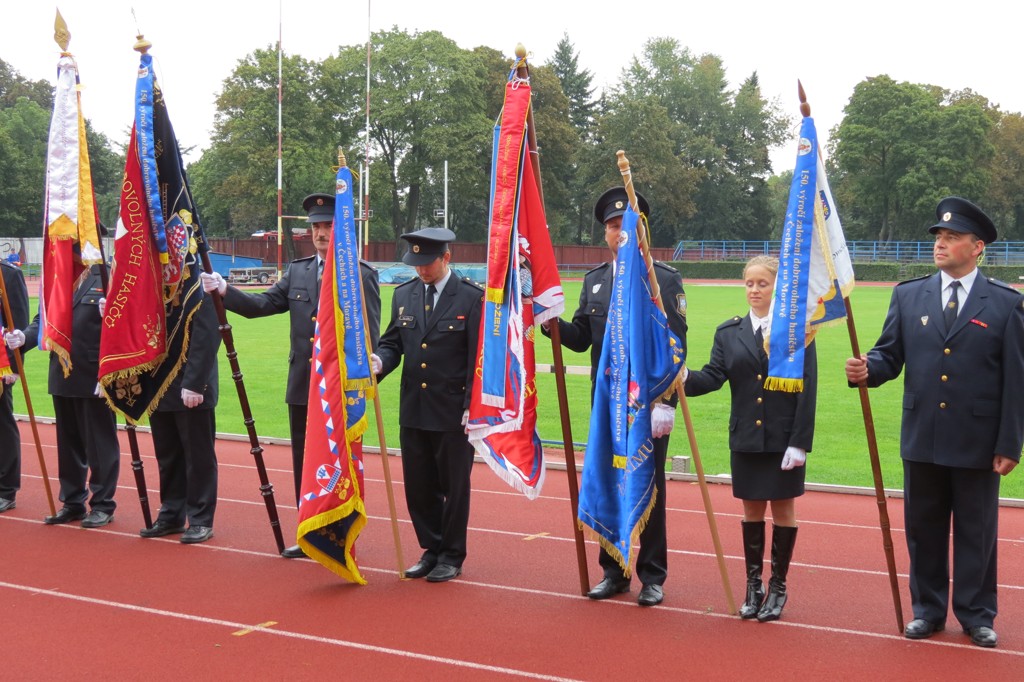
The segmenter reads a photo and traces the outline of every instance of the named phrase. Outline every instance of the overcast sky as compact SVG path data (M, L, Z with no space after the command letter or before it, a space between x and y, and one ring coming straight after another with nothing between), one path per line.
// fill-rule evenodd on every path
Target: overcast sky
M673 37L697 55L711 53L721 57L733 89L756 69L764 95L797 116L797 78L804 83L823 144L829 129L838 123L855 85L867 77L886 74L896 80L931 84L955 90L969 87L1010 113L1024 111L1020 22L1010 5L993 0L916 2L871 0L806 2L803 14L796 13L797 3L732 0L694 3L555 0L517 2L386 0L300 0L248 0L240 3L217 0L61 0L58 5L72 33L70 49L80 65L84 114L113 141L123 145L130 125L138 54L132 51L137 28L154 44L151 51L181 145L195 145L192 162L207 145L213 122L215 95L240 58L257 48L276 45L280 28L285 52L319 60L337 51L339 45L365 44L367 32L399 27L410 32L438 30L464 48L486 45L512 56L517 42L523 42L538 65L549 60L563 33L568 33L583 67L592 70L597 85L613 83L649 37ZM54 81L59 50L53 39L54 4L27 0L4 0L0 33L0 56L27 78ZM793 141L772 153L776 173L791 168L797 151Z

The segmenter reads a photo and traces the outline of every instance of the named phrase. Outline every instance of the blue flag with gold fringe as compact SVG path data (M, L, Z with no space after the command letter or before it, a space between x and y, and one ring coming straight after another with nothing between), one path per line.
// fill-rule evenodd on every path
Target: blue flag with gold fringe
M626 576L631 575L630 556L656 500L655 467L651 429L651 408L653 403L672 389L684 359L683 344L669 327L666 315L655 304L637 236L639 215L630 208L623 217L603 346L595 383L590 428L585 456L577 517L581 526L592 532L606 551L618 561Z

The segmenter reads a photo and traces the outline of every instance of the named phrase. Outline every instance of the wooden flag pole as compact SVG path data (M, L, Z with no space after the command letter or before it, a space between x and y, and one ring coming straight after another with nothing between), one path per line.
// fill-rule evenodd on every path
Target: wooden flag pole
M572 525L577 557L581 594L586 595L590 589L584 535L577 520L579 503L578 476L569 413L564 363L562 354L559 325L557 319L549 327L555 378L563 439L563 446L572 518ZM530 106L527 111L527 136L529 157L532 164L542 207L544 202L535 126L531 101ZM526 48L521 44L516 45L516 77L528 81L530 76L529 68L526 62Z
M54 516L56 512L52 490L42 449L37 424L32 406L30 393L25 373L20 349L13 349L12 353L14 357L16 370L22 384L28 416L36 447L37 454L46 493L50 515ZM12 330L16 328L14 319L6 287L0 277L0 297L2 301L5 328ZM7 385L5 390L11 390L11 386Z
M384 429L378 383L375 375L371 368L370 374L380 453L385 481L389 511L397 560L399 579L405 579L405 565L400 537L395 498ZM360 285L360 294L362 301L362 319L364 330L364 336L371 353L376 350L371 347L371 338L365 299L365 292ZM340 146L338 152L338 162L339 168L347 165L346 159Z
M864 421L879 517L879 523L883 541L883 549L885 554L893 602L899 632L903 634L904 622L889 519L875 431L867 385L865 380L857 384ZM853 356L857 358L861 356L850 297L844 297L847 325ZM805 117L811 117L811 109L802 85L798 80L798 91L801 115Z
M682 412L700 488L719 567L727 602L728 613L736 614L735 602L728 577L723 551L699 452L688 404L681 381L677 379L675 386L679 405ZM638 240L644 258L653 299L659 309L664 313L664 309L650 251L646 225L642 221L638 226ZM617 161L631 208L638 213L640 212L633 184L629 162L624 151L618 150Z

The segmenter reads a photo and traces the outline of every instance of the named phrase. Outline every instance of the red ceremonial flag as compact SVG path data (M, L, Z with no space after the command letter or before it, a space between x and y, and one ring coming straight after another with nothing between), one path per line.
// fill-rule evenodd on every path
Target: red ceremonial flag
M527 150L526 125L531 96L529 84L514 77L507 85L501 120L494 133L487 284L477 357L477 379L473 385L467 430L469 439L478 453L501 478L533 500L540 493L544 477L543 448L536 430L537 398L535 380L534 338L536 326L564 311L564 299L538 186Z
M81 111L77 64L70 54L64 53L58 63L58 74L48 142L43 241L44 246L41 281L39 349L53 351L58 358L66 377L71 372L72 317L73 299L77 278L88 266L102 262L84 118Z
M127 152L121 195L120 212L115 237L113 266L101 337L99 365L100 382L123 403L132 405L133 395L142 393L137 376L158 366L166 356L166 323L162 292L162 272L159 257L151 238L149 213L146 206L134 126Z
M307 555L346 580L360 584L366 583L356 563L353 548L357 537L367 522L358 468L360 464L353 453L353 444L348 438L357 439L360 434L348 431L345 387L347 380L345 349L345 322L339 294L338 270L333 247L327 254L321 286L311 365L305 447L299 506L298 543ZM337 243L332 229L332 245Z

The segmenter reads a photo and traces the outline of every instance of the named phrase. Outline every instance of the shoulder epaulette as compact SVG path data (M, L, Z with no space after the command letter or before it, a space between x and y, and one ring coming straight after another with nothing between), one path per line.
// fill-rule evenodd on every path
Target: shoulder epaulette
M365 260L361 259L359 259L359 263L373 271L377 270L375 266L371 263Z
M1019 295L1021 294L1021 292L1008 284L1000 280L990 277L986 277L989 283L993 285L1013 292Z
M316 254L313 254L313 255L293 260L292 263L297 263L306 261L312 259L316 257Z
M677 269L663 262L655 260L653 262L655 266L668 271L674 273L678 272Z
M396 290L410 285L414 283L423 283L419 278L412 278L396 286Z
M468 284L477 289L484 292L484 286L468 277L463 277L461 281Z
M595 272L599 270L610 266L610 262L606 262L600 264L593 268L588 271L584 274L588 275Z
M930 278L933 275L925 275L907 280L897 283L896 287L906 284Z
M14 269L18 269L15 266L8 262L4 260L0 260L0 265Z
M743 317L741 316L735 316L720 324L717 328L722 329L738 325L742 321Z

